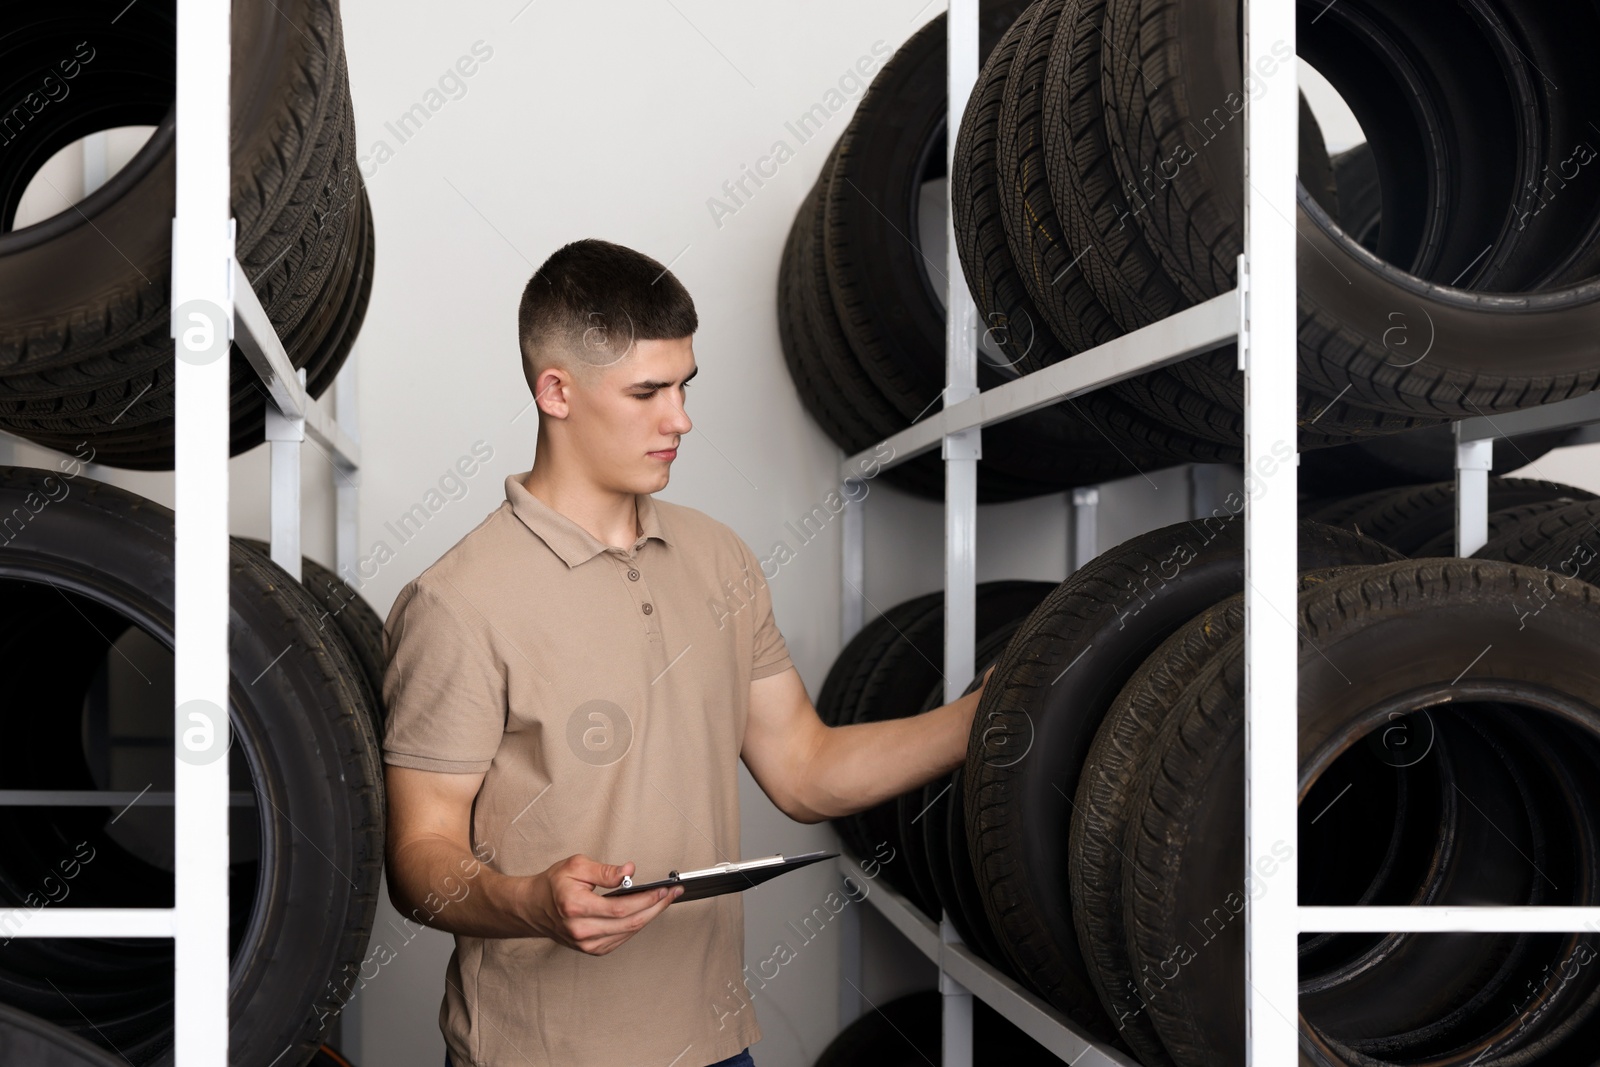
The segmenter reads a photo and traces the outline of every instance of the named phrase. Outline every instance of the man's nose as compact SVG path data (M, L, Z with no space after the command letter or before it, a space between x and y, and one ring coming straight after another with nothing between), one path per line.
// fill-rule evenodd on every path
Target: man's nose
M664 432L682 435L692 430L692 423L681 402L672 408L663 427Z

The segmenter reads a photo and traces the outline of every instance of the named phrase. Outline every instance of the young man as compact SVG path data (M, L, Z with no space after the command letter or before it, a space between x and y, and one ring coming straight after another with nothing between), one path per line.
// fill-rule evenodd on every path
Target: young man
M506 501L399 594L384 629L389 892L399 912L457 936L439 1019L454 1067L740 1066L761 1034L753 1010L730 1014L724 1006L743 978L743 899L737 892L670 907L678 891L603 897L596 890L740 858L737 759L780 810L808 824L867 808L944 774L962 762L980 691L916 717L831 728L820 722L786 650L756 556L729 527L692 508L656 499L691 420L685 411L698 319L687 290L656 260L615 244L585 239L560 248L533 276L521 297L519 328L525 375L540 411L533 469L505 479Z

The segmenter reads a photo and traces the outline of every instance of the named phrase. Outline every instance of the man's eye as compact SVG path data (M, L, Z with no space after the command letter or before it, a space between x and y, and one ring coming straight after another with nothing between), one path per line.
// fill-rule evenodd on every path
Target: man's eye
M634 396L635 400L648 400L662 390L656 389L651 389L650 392L637 392ZM683 390L687 392L691 382L683 382Z

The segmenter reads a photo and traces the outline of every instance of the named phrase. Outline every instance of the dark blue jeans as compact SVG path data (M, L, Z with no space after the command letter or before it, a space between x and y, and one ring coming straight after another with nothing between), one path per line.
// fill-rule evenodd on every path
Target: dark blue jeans
M708 1067L754 1067L754 1062L747 1048L733 1056L717 1062ZM453 1067L452 1061L447 1050L444 1067Z

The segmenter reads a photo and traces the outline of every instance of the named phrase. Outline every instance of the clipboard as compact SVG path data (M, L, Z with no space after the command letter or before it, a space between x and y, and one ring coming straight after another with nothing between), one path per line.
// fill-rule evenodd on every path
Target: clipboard
M607 897L636 893L664 887L685 886L684 892L675 903L741 891L808 864L840 855L836 852L818 851L786 857L780 854L734 863L724 862L708 868L688 871L670 871L668 878L637 884L626 875L621 886L600 894Z

